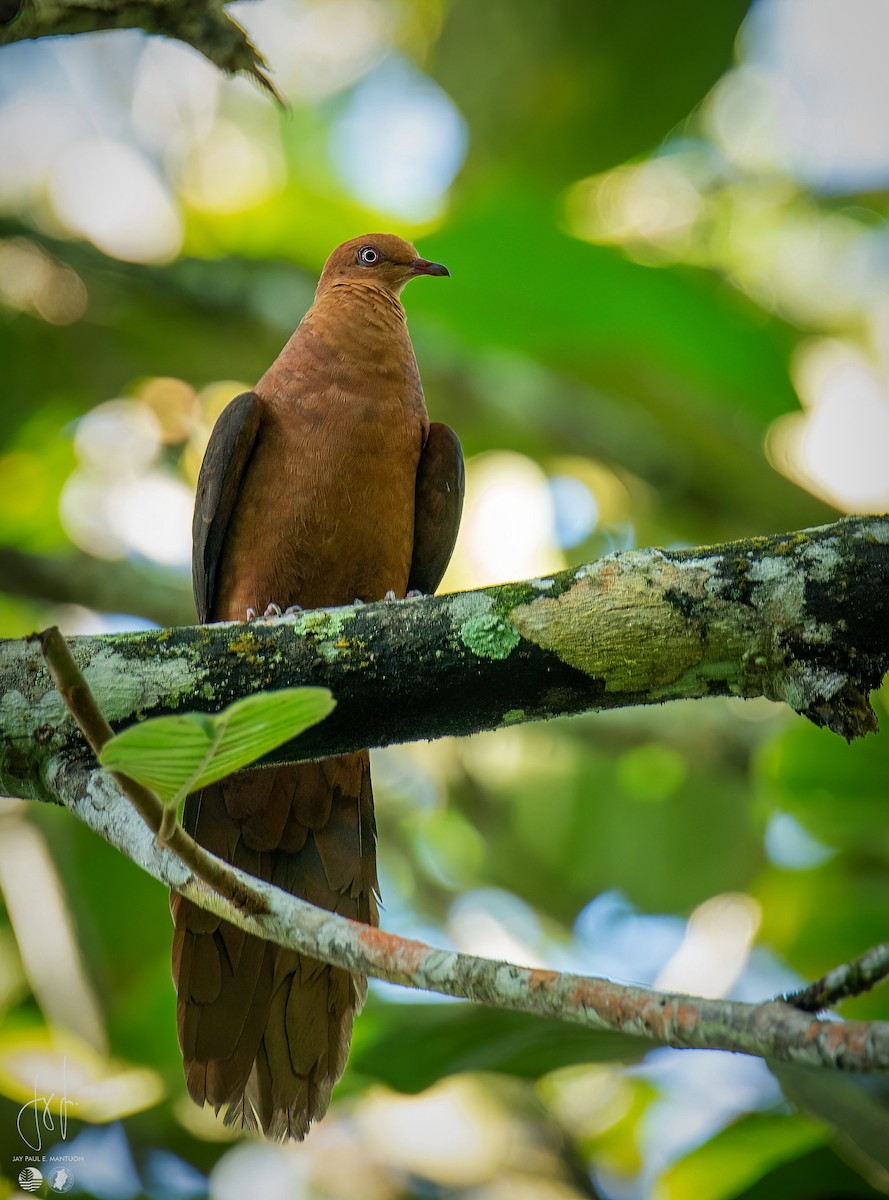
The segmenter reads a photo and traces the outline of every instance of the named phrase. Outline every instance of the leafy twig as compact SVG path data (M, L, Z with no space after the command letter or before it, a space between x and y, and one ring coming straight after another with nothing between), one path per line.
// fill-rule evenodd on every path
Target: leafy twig
M155 793L123 773L110 770L109 775L155 835L161 839L196 876L239 908L255 913L264 912L264 902L246 880L225 863L207 852L189 836ZM57 627L51 627L38 636L48 669L68 709L97 757L114 734L73 657L65 639Z
M795 992L785 995L784 1000L795 1007L807 1012L816 1012L833 1006L844 999L853 997L867 991L889 976L889 942L884 942L873 947L854 960L834 968L818 980Z

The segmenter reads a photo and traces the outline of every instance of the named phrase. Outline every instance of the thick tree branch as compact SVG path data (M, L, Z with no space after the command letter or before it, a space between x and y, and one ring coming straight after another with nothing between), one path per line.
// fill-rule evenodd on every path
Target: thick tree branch
M813 530L682 551L643 550L617 554L549 578L441 597L308 612L273 620L72 639L72 652L114 729L145 716L191 709L217 711L237 697L301 683L330 687L338 703L333 715L266 760L294 761L398 742L468 733L561 714L711 695L767 696L850 739L877 728L868 695L889 668L889 518L855 517ZM83 752L82 735L67 714L35 644L0 641L0 790L25 798L57 799L48 778L59 762Z
M51 785L68 808L156 878L198 904L248 932L351 970L405 986L468 999L494 1007L559 1018L595 1030L617 1031L678 1048L705 1048L730 1050L784 1062L868 1072L889 1070L889 1022L821 1021L781 1001L770 1000L759 1005L662 993L604 980L523 967L430 947L324 911L233 868L225 867L256 900L251 912L201 881L172 853L158 846L150 830L108 777L84 763L57 763L51 775Z
M221 0L67 0L3 0L0 4L0 45L48 36L70 35L122 28L136 28L150 34L158 34L176 38L191 45L227 74L244 73L252 77L283 103L266 73L267 65L238 23L226 13Z

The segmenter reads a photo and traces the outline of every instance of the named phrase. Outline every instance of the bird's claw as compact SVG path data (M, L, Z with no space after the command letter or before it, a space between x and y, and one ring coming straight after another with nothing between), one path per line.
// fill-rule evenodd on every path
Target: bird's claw
M395 601L397 599L396 592L392 589L388 589L385 593L384 597L384 601L389 602Z
M284 615L293 615L302 612L303 610L301 606L296 604L294 604L287 607L284 611Z
M362 598L357 597L353 599L353 606L357 607L358 606L362 606L366 603Z
M269 602L262 614L262 618L272 618L303 611L299 605L288 606L282 615L282 610L280 606L274 602ZM258 616L257 610L252 607L247 607L245 620L250 621L256 620Z
M409 589L406 594L406 599L413 599L422 598L424 594L418 589Z

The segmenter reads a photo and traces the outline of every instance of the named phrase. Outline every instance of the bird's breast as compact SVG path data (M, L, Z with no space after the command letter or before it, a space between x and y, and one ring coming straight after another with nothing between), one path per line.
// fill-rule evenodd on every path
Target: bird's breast
M299 355L283 356L256 387L264 408L258 439L226 541L220 573L219 613L232 618L242 617L248 605L260 611L270 602L314 607L382 598L388 589L404 594L413 551L415 475L429 423L411 345L391 344L389 355L367 357L360 346L342 347L338 354L323 354L317 339L307 339Z

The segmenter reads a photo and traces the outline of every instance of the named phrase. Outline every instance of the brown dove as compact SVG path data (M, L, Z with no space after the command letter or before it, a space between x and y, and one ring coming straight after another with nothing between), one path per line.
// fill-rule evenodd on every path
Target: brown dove
M281 608L340 605L436 590L450 557L459 526L464 484L462 452L456 436L446 425L430 423L400 295L405 284L418 276L448 276L447 268L421 258L413 246L392 234L369 234L341 244L326 262L311 309L254 390L230 402L212 432L200 473L194 518L193 586L200 622L235 620ZM328 1107L332 1088L345 1067L353 1022L366 994L366 979L250 936L173 894L173 973L178 995L177 1022L188 1090L195 1101L226 1109L226 1120L275 1138L301 1138ZM203 846L232 863L315 904L358 920L377 925L375 831L369 757L366 751L314 762L236 774L187 798L184 825Z

